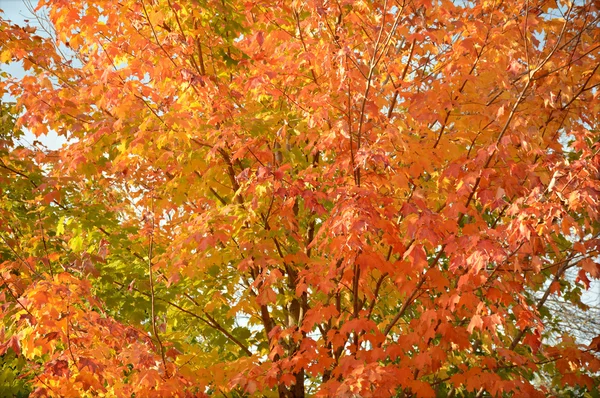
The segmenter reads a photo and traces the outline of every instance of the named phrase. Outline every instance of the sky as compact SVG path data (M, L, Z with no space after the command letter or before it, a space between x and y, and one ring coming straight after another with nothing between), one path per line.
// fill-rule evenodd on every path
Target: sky
M0 0L0 8L4 11L6 19L10 19L16 22L20 22L22 23L25 18L20 14L28 15L27 9L24 0Z

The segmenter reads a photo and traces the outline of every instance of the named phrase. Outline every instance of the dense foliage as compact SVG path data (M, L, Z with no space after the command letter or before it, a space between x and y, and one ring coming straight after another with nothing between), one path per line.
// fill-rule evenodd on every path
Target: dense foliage
M562 324L553 297L576 305L585 317L581 294L599 276L600 122L600 5L598 1L526 0L453 1L443 0L311 1L40 0L38 11L49 16L44 34L0 19L0 63L20 63L27 73L21 79L2 74L0 94L10 94L17 103L2 107L0 142L0 344L2 393L38 396L306 396L537 396L594 393L598 388L600 337L585 341ZM24 130L40 136L54 130L68 141L57 151L45 150L40 143L24 144Z

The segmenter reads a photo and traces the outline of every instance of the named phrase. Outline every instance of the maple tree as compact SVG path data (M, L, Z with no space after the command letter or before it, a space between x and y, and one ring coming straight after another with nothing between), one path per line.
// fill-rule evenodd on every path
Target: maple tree
M35 396L112 395L337 396L537 396L592 393L598 388L600 336L582 343L562 327L548 300L555 297L583 308L581 293L599 276L600 4L596 1L391 1L81 1L41 0L38 6L52 22L45 35L0 19L0 62L21 62L26 77L1 76L0 93L10 93L18 102L3 111L0 144L0 310L3 318L0 351L16 392ZM54 131L68 140L58 151L20 144L23 128L38 136Z

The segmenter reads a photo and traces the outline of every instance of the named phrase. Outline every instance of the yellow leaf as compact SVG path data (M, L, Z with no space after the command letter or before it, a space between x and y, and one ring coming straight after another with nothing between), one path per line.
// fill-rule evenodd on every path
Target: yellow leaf
M12 58L12 54L9 50L5 50L0 53L0 62L3 63L8 63Z

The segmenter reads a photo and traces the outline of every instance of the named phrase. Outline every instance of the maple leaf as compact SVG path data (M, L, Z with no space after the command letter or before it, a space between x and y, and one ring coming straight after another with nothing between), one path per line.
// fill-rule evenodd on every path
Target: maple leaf
M475 328L476 328L480 329L483 325L483 321L481 316L479 315L474 315L471 319L471 320L467 328L468 333L472 333Z
M68 377L68 376L70 372L69 368L68 361L64 360L56 360L47 364L48 367L51 373L55 375L55 376L64 377Z

